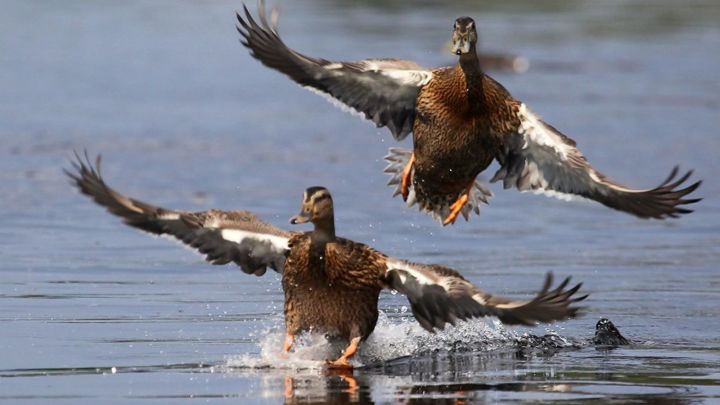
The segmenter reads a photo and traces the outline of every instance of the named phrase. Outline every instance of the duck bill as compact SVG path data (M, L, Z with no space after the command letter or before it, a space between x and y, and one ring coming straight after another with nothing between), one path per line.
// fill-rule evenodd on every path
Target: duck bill
M470 42L465 40L460 39L462 40L455 41L452 46L451 51L453 54L457 55L461 55L466 54L470 52Z
M291 218L290 219L290 224L294 224L293 225L306 223L310 221L310 217L305 215L301 212L301 213Z

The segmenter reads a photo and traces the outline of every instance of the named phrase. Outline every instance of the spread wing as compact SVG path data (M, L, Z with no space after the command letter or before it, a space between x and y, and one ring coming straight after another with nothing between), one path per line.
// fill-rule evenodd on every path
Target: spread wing
M286 75L300 85L323 95L346 109L360 113L367 119L371 120L379 127L387 126L397 140L403 139L411 132L415 114L416 101L420 88L432 79L432 72L419 66L413 62L394 59L372 59L353 62L334 62L323 59L305 56L287 47L280 37L277 30L277 14L273 8L272 25L268 22L265 12L264 2L260 0L258 6L259 22L255 20L246 7L244 7L244 17L237 13L238 24L237 28L243 39L242 44L248 48L253 56L265 65Z
M106 185L100 173L100 155L93 167L86 154L84 159L76 154L76 159L73 163L74 170L65 170L75 186L83 193L115 215L122 218L125 224L152 234L172 236L195 249L206 257L207 261L217 265L233 262L240 266L245 273L261 276L265 273L267 267L282 272L288 248L288 241L291 233L277 228L258 219L254 214L244 211L226 211L214 210L193 213L166 209L124 196Z
M574 141L543 121L522 103L518 110L519 127L517 131L507 136L505 140L504 153L497 157L501 167L493 177L492 182L502 180L506 189L514 186L521 191L535 191L563 198L577 195L597 201L609 207L643 218L657 218L676 217L693 211L683 206L702 200L684 198L700 186L701 180L687 186L683 185L692 174L691 170L677 179L678 167L674 168L666 180L657 187L650 189L632 189L615 182L602 174L592 167L577 147Z
M512 300L485 293L466 280L457 271L437 265L422 265L394 259L388 259L386 275L388 286L406 295L410 302L413 314L423 328L431 332L435 328L442 329L446 323L455 324L456 320L464 320L475 317L494 316L499 318L503 323L511 325L519 324L531 326L541 322L545 323L567 319L576 316L580 308L571 305L586 298L587 295L577 297L573 295L580 289L581 283L567 290L566 288L571 278L566 278L560 285L551 290L553 279L552 274L548 272L542 290L530 301Z

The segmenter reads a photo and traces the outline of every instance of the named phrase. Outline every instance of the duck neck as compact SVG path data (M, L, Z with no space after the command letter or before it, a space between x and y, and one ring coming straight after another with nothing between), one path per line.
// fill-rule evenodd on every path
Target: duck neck
M460 56L459 60L459 64L464 76L466 84L466 89L471 106L482 107L483 93L483 80L484 74L480 66L474 43L469 52Z
M334 241L336 237L335 233L334 216L329 216L331 217L321 219L314 221L314 229L311 234L311 238L314 246L319 247L324 247L325 244Z

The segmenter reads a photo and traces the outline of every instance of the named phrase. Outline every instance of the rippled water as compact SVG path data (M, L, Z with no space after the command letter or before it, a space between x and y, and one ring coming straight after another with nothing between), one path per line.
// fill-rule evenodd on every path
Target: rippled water
M419 2L409 8L406 2L319 0L281 3L281 30L291 45L311 55L352 59L374 56L398 56L432 66L453 62L444 48L454 18L464 13L476 17L484 49L527 56L532 63L526 74L493 73L511 92L575 139L595 166L622 182L643 187L656 184L678 163L705 179L696 213L672 222L643 221L588 203L569 203L499 189L481 217L446 229L389 196L382 157L393 142L386 132L342 113L252 60L238 43L233 14L242 4L232 1L66 1L61 3L9 0L0 15L0 295L0 399L10 402L172 401L186 399L268 402L343 401L407 402L434 399L517 403L543 400L687 403L720 400L720 205L718 201L720 102L720 7L715 1L533 2ZM287 362L273 357L282 340L281 290L277 277L251 278L229 267L213 267L175 244L130 230L70 189L62 173L74 148L103 153L106 180L124 192L168 207L250 209L281 227L297 211L302 189L319 183L333 190L339 233L396 256L451 265L486 290L513 296L530 296L540 285L544 271L574 276L591 295L585 317L544 328L507 330L481 320L435 335L426 335L408 318L403 297L383 294L381 323L361 352L360 367L352 376L327 374L315 360L324 356L325 345L312 336ZM602 351L586 344L599 317L609 317L634 344ZM555 333L575 346L551 352L519 350L514 340L526 332Z

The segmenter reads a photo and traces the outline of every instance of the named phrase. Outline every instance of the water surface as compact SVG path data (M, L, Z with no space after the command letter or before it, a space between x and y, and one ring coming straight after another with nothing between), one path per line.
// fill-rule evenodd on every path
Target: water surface
M484 49L524 55L532 62L527 74L493 73L512 93L576 140L593 165L618 180L635 186L654 186L678 163L705 179L696 213L675 221L642 221L588 202L569 203L492 187L496 195L480 217L447 229L392 198L383 171L386 148L396 145L387 131L342 113L249 58L233 28L238 1L53 2L9 0L0 15L0 300L0 399L9 402L168 402L184 399L268 402L342 401L409 402L433 399L518 403L546 400L573 402L711 402L720 399L720 234L719 176L720 128L720 6L712 1L626 1L454 2L367 2L319 0L281 3L281 33L300 51L329 58L404 57L432 67L454 61L444 48L454 18L465 13L477 19ZM487 291L527 298L539 287L545 271L574 276L591 295L584 318L533 329L502 329L490 321L477 321L438 335L426 335L409 318L404 298L387 293L381 297L382 321L361 354L355 376L329 375L311 359L322 358L326 345L310 338L294 358L283 363L272 356L282 343L282 298L278 276L250 277L230 267L206 266L201 258L164 239L150 238L126 227L72 190L61 172L74 148L103 154L106 181L126 193L167 207L200 210L212 207L251 210L280 227L297 211L302 189L325 184L334 194L339 233L396 256L451 265ZM513 340L525 333L555 333L570 342L585 342L599 317L610 317L634 345L603 351L587 345L551 353L519 351Z

